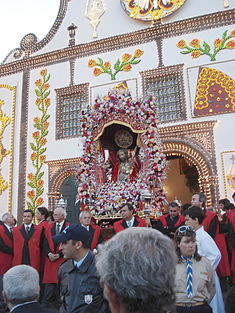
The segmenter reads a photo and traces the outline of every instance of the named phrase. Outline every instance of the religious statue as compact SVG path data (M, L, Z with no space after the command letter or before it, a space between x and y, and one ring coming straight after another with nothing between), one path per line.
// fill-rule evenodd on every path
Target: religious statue
M136 158L134 150L134 155L129 156L129 151L126 149L120 149L117 151L117 155L118 159L116 163L113 168L112 177L112 181L116 182L117 181L121 182L124 181L133 181L137 174L139 170L140 166L140 164Z

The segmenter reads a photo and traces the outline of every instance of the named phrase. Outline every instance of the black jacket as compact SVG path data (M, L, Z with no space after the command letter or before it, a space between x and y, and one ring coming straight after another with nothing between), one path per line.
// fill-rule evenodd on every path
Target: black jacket
M104 313L108 312L107 303L103 297L103 291L99 283L99 277L96 269L95 260L93 253L89 250L88 254L80 266L79 269L75 268L72 260L68 260L61 265L59 269L58 275L60 284L60 292L62 304L60 312L67 313Z
M52 311L48 309L42 308L38 302L34 302L32 303L24 304L17 307L13 309L11 313L52 313ZM53 313L56 313L56 311L53 311Z

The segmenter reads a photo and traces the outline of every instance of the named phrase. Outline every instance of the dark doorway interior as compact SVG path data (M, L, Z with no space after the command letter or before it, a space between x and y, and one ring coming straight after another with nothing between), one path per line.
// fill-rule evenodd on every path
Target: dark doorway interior
M67 220L72 223L77 223L78 221L78 213L75 207L75 200L77 192L77 180L75 176L73 175L71 175L64 180L60 188L60 193L63 197L66 202L67 200L67 209L66 207L67 215Z

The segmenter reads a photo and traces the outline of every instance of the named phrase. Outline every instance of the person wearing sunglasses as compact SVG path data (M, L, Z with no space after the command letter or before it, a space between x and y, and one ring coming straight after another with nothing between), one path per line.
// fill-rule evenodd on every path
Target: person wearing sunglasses
M213 313L212 309L209 304L215 294L215 286L213 270L208 259L199 255L197 250L196 239L196 234L193 227L184 225L178 228L175 234L176 253L178 257L178 261L176 267L176 278L175 282L176 298L176 309L177 313Z

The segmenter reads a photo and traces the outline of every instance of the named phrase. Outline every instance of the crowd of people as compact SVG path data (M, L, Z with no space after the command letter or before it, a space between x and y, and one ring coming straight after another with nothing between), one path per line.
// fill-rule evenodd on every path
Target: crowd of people
M14 216L9 213L3 214L0 229L0 313L10 312L48 312L52 310L64 313L109 313L139 313L143 311L161 313L226 313L235 312L235 253L235 207L228 199L221 199L217 211L205 208L206 199L204 193L195 193L192 197L191 203L180 207L178 202L170 202L168 212L154 220L144 219L137 216L131 203L124 203L120 209L121 219L113 224L113 228L116 235L107 241L103 239L101 228L93 223L93 218L88 209L80 212L78 224L70 224L66 219L66 211L61 207L56 208L51 216L45 207L37 208L36 216L37 224L33 224L35 214L30 210L23 211L23 224L17 226Z

